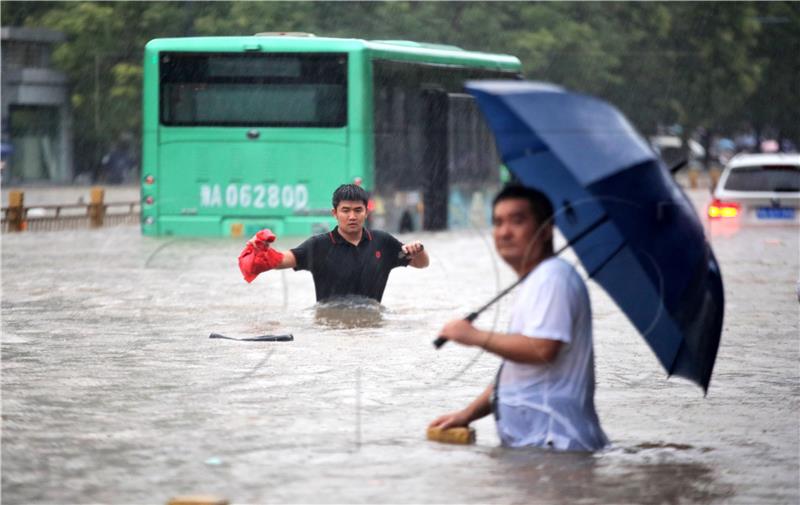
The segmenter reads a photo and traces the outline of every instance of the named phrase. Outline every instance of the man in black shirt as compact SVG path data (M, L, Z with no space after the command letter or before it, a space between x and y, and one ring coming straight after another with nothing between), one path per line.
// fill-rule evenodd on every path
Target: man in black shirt
M282 252L271 249L269 245L276 237L267 230L263 230L251 239L239 258L240 268L249 283L258 273L271 269L291 268L311 271L314 280L317 302L341 296L354 295L369 297L380 302L391 270L396 267L409 265L416 268L426 268L430 262L428 256L419 240L404 245L388 233L364 228L367 213L368 195L361 187L351 184L339 186L334 193L332 215L337 219L337 226L329 232L313 236L295 248Z

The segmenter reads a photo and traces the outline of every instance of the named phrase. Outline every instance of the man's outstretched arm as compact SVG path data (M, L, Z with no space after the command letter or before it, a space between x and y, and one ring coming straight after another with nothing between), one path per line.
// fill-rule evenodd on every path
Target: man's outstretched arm
M265 229L260 231L246 243L245 247L240 254L238 260L240 270L245 280L249 283L253 281L259 274L272 269L278 269L293 268L298 264L295 255L290 251L282 252L275 249L271 248L270 244L276 239L275 235L269 230Z
M274 267L274 269L282 269L293 268L297 265L295 257L291 250L287 250L289 251L282 252L283 256L279 264Z
M471 422L490 414L492 410L491 405L491 397L494 387L491 383L475 400L462 410L442 415L437 418L429 424L429 428L440 428L445 429L453 427L467 427Z

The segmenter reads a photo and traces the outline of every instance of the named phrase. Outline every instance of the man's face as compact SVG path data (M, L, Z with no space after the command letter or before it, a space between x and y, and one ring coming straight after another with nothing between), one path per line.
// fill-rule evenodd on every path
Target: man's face
M354 201L344 200L339 202L338 206L332 210L332 215L336 218L339 229L347 233L357 233L363 226L367 216L367 212L366 205L361 201Z
M530 203L526 199L518 198L508 198L497 203L493 210L493 235L496 248L501 257L513 268L529 265L534 259L538 260L542 255L544 245L552 234L552 226L540 227L531 209Z

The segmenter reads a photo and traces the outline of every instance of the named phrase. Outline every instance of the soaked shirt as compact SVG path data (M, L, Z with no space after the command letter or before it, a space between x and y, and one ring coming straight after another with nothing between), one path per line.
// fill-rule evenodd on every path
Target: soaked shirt
M499 376L497 389L498 433L504 445L515 447L530 446L572 451L594 451L602 448L608 441L599 423L594 404L595 379L590 302L585 284L576 270L567 262L558 258L549 258L538 265L523 283L514 304L509 332L536 338L557 340L563 342L558 355L552 363L536 365L505 360Z
M361 296L371 298L380 302L391 270L399 266L407 266L410 262L409 258L401 256L402 243L388 233L363 229L362 237L358 245L354 245L343 238L336 227L330 232L313 236L292 250L296 260L295 270L307 270L311 272L314 280L317 302L341 296Z

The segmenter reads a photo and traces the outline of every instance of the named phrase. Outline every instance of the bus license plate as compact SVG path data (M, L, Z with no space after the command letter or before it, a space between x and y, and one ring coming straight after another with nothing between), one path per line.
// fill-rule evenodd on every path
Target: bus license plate
M792 220L795 216L795 209L793 208L767 207L757 208L756 215L757 219L774 220Z

